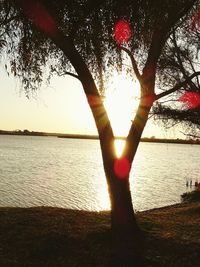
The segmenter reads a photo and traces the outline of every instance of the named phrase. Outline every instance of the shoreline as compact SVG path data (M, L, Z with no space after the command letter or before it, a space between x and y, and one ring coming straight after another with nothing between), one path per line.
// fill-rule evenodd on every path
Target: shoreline
M49 209L47 208L53 209L57 209L69 211L79 212L97 213L108 213L112 210L101 210L99 211L91 210L77 209L69 208L54 206L39 205L37 206L0 206L0 212L4 209L39 209ZM135 210L135 212L136 214L145 212L149 212L151 211L174 207L181 205L184 205L184 203L180 202L178 203L176 203L154 208L142 210Z
M55 209L69 211L79 212L94 213L99 213L97 214L106 213L110 213L111 210L99 210L101 211L93 210L76 209L63 207L53 206L43 205L40 205L36 206L0 206L0 212L4 209L10 210L15 209L22 210L42 209ZM177 203L171 204L163 206L153 208L149 209L141 210L134 210L135 214L137 215L137 214L149 212L158 210L163 209L171 208L175 207L175 208L179 206L179 205L183 205L186 203L179 202Z
M66 139L72 139L91 140L99 140L99 137L96 135L76 134L64 134L58 133L38 132L25 130L23 131L8 131L0 130L0 135L5 135L24 136L31 136L50 137L54 137ZM194 140L194 139L187 140L181 139L174 139L154 138L156 137L151 138L143 137L142 139L141 137L141 142L150 143L157 143L176 144L183 144L196 145L200 145L200 140L198 139ZM125 137L117 136L116 135L115 139L123 140L127 139Z
M61 211L79 213L97 214L101 215L102 214L110 215L111 210L92 211L90 210L75 209L53 206L44 206L40 205L42 206L33 206L23 207L5 206L0 206L0 215L2 211L18 211L22 212L25 211L40 211L44 210L55 211ZM180 202L178 203L172 204L160 207L153 208L145 210L138 211L137 209L135 212L136 216L138 215L151 213L156 212L165 211L165 210L182 208L186 207L192 203L186 203Z

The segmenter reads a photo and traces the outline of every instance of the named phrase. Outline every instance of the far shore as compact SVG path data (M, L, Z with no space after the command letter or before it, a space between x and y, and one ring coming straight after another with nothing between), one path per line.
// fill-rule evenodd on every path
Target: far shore
M19 267L23 266L42 267L57 266L55 267L80 266L100 266L104 267L110 266L111 250L110 242L111 238L110 225L110 212L93 212L74 210L52 207L12 208L6 207L0 207L0 266L7 267ZM144 267L157 266L163 267L174 266L187 267L191 266L200 267L199 259L200 247L200 200L189 203L183 203L170 206L137 213L138 223L143 231L145 236L144 253Z
M60 138L77 139L84 139L93 140L97 140L100 138L96 135L76 134L68 134L56 133L40 132L25 130L21 131L21 130L12 131L0 130L0 135L11 135L30 136L52 136ZM158 143L163 143L182 144L191 144L200 145L200 140L198 139L191 139L187 140L181 139L167 139L151 137L152 138L143 137L145 138L141 138L141 142ZM124 137L119 136L115 138L118 139L125 140L125 137Z

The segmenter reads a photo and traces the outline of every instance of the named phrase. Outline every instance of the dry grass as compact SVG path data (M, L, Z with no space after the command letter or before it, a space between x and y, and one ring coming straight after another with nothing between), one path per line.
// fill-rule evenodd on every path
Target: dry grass
M110 216L109 212L104 212L98 213L46 207L38 207L34 208L0 208L0 267L40 267L93 266L110 266ZM145 233L146 239L144 257L146 262L146 266L163 266L173 267L178 266L182 267L186 266L196 267L200 266L200 202L184 204L143 212L137 214L139 224Z
M187 266L195 267L200 266L200 202L192 202L194 203L181 204L159 209L144 212L139 214L138 218L141 226L146 232L146 257L150 259L151 265L150 264L147 266L173 266L171 267L180 266L180 267Z

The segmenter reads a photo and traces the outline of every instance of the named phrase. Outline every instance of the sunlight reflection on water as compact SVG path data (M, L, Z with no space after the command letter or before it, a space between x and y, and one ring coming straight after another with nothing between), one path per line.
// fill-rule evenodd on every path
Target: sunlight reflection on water
M0 136L0 206L19 206L23 207L36 206L53 206L76 209L91 210L97 211L110 209L106 180L104 174L99 143L97 140L84 140L64 139L52 137L5 136ZM193 179L193 182L199 178L199 166L198 161L200 157L199 145L192 145L141 143L130 173L130 183L134 206L136 210L143 210L167 205L179 202L181 194L187 190L185 185L186 179ZM121 147L123 142L119 142Z

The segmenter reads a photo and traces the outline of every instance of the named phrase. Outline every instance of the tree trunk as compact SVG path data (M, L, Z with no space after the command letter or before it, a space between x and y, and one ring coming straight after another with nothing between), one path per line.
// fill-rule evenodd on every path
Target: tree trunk
M109 164L107 158L106 160L104 156L104 166L106 174L109 193L111 204L111 220L112 242L112 267L135 266L142 266L142 259L141 255L143 246L143 235L137 223L133 208L131 195L129 183L129 174L125 177L121 178L117 176L113 168L115 159Z

